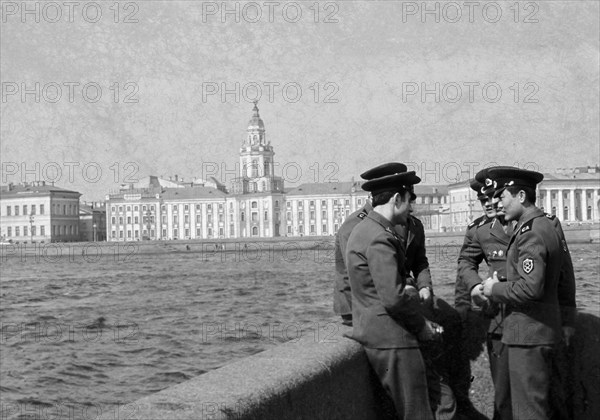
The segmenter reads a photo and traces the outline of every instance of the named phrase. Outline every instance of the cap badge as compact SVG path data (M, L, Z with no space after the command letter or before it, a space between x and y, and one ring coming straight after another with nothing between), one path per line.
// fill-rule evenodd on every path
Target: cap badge
M488 178L486 178L485 181L485 185L489 187L489 185L490 187L493 183L492 179Z

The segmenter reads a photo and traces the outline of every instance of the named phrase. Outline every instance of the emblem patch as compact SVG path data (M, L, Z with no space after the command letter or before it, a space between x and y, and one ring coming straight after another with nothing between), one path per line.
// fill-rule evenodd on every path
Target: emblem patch
M504 255L503 250L499 250L498 252L498 256L501 257Z
M521 231L521 233L523 233L529 230L531 228L529 227L531 226L527 225L523 227Z
M523 261L522 266L525 273L528 274L533 270L534 266L534 261L530 258L528 258Z

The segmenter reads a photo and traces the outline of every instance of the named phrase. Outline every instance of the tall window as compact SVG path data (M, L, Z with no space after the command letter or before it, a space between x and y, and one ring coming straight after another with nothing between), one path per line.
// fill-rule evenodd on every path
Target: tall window
M40 234L41 236L45 236L45 226L41 225L43 226L40 226Z
M23 205L23 215L27 215L28 214L27 211L27 205Z
M11 216L12 212L11 210L12 210L11 206L6 206L6 212L7 216Z
M36 213L36 205L31 205L31 215L35 215Z
M19 206L15 206L14 211L15 209L15 216L18 216L19 214ZM17 234L16 236L18 236Z

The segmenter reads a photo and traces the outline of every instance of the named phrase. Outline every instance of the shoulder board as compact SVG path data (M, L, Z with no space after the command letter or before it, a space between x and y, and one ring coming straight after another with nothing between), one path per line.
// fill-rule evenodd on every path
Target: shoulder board
M493 221L495 219L491 219L486 217L484 219L479 222L478 227L480 227L484 225Z
M557 217L555 215L547 214L545 214L546 217L551 220L553 220Z
M478 226L480 222L486 218L483 216L480 217L476 219L468 225L467 229L470 229L475 226Z
M519 233L522 234L532 229L533 221L536 219L532 219L527 222L520 228Z

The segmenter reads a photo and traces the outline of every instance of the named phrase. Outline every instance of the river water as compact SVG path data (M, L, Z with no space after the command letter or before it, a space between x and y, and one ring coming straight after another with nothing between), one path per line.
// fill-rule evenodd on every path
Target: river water
M109 253L93 258L70 256L48 259L33 255L2 255L0 279L1 318L0 363L2 419L74 419L127 418L128 403L221 366L233 360L256 353L306 334L330 334L339 327L332 313L331 296L333 277L332 250L246 250L216 253L167 253L161 254ZM573 244L571 248L576 274L578 307L600 315L600 244ZM436 293L451 302L459 247L429 248L428 252Z

